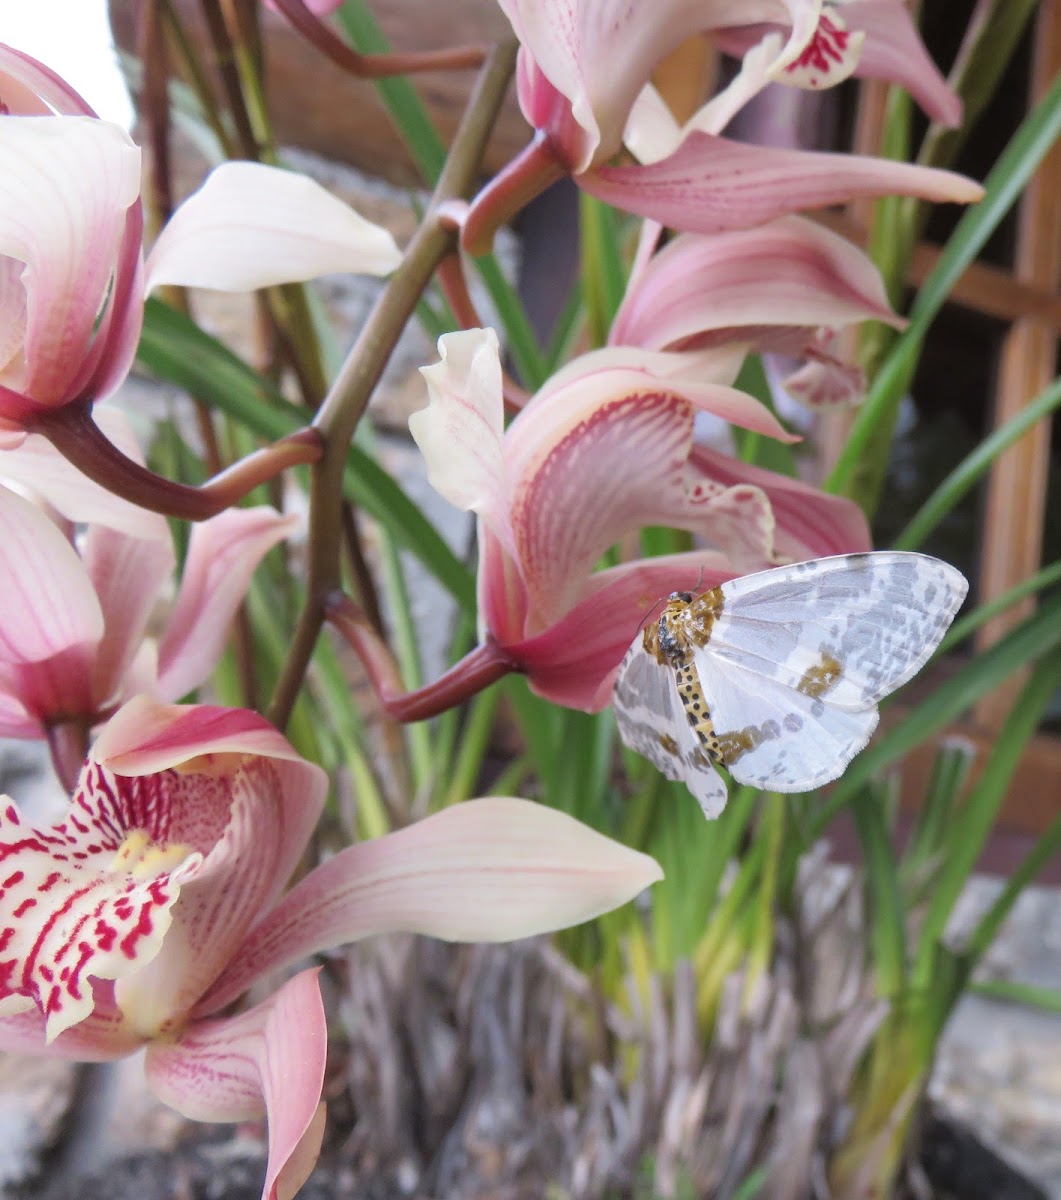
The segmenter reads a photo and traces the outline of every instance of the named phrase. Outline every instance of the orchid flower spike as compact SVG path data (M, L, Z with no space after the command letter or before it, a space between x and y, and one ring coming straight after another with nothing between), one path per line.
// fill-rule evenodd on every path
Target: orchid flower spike
M744 347L671 354L617 346L585 355L552 377L505 430L498 342L491 330L469 330L440 338L440 363L424 369L429 405L409 419L411 431L425 457L430 482L445 498L479 517L478 595L481 638L498 648L500 657L528 675L532 689L557 703L591 711L607 706L613 674L642 621L649 617L660 597L678 588L702 589L751 570L815 556L870 548L868 529L858 506L797 481L735 461L693 442L693 420L700 411L779 440L794 440L759 401L732 387ZM600 572L594 569L607 548L654 524L690 530L709 546L683 555L634 560Z
M25 823L14 800L0 798L0 851L7 869L0 895L0 1049L96 1062L117 1058L145 1046L147 1082L159 1097L192 1119L231 1122L268 1118L269 1157L262 1200L285 1200L296 1193L317 1160L325 1118L321 1098L328 1030L314 968L302 970L255 1006L231 1016L219 1016L254 983L320 951L382 932L420 932L450 940L507 941L578 923L624 903L661 876L656 863L556 811L518 799L494 798L461 803L398 832L342 850L284 892L322 810L327 779L260 716L243 710L170 706L139 696L120 710L102 731L77 784L67 816L54 825L35 829Z

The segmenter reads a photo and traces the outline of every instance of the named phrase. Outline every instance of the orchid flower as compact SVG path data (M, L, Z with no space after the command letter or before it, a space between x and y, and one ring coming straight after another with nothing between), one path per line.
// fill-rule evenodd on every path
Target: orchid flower
M133 694L147 689L165 700L177 700L206 680L221 656L233 618L260 558L298 523L266 507L229 510L193 528L176 601L158 637L146 637L149 621L174 573L176 558L167 520L115 497L77 472L45 439L31 434L20 448L0 456L0 482L31 492L44 506L37 506L9 487L0 486L0 565L7 583L0 615L0 736L26 738L52 737L58 728L71 726L78 731L75 754L79 764L87 731ZM97 414L107 435L132 461L141 461L140 450L122 413L103 409Z
M755 58L755 81L746 76L730 95L744 101L772 79L812 87L828 87L857 72L864 53L872 74L907 83L934 118L949 125L960 119L960 105L930 61L898 0L855 0L850 5L850 31L836 4L815 0L667 0L651 4L614 0L500 0L521 43L517 84L522 111L536 132L535 140L473 200L461 233L467 249L481 254L498 226L557 177L570 173L582 188L619 208L682 231L706 233L746 228L801 209L829 206L863 196L908 194L936 201L972 202L983 193L976 183L945 171L863 157L748 146L724 139L694 120L676 145L662 144L653 152L640 137L639 165L611 164L632 135L628 125L660 60L692 34L709 31L746 48L751 27L771 49Z
M398 832L342 850L283 894L320 814L326 790L325 772L302 759L265 719L241 709L167 706L140 696L121 709L104 728L83 770L66 817L50 827L28 828L14 802L5 797L0 808L0 850L6 865L0 897L0 1049L90 1061L110 1061L145 1046L148 1085L166 1102L193 1119L231 1122L268 1117L269 1157L262 1200L285 1200L296 1193L317 1159L325 1116L320 1101L328 1033L315 970L303 970L254 1007L230 1016L219 1015L259 980L326 949L382 932L421 932L450 940L501 941L537 934L591 918L624 903L661 876L654 860L613 842L564 814L519 799L493 798L459 804Z
M793 440L760 402L730 386L745 348L667 354L615 347L586 354L552 377L505 430L497 339L491 330L472 330L440 338L441 363L424 369L430 404L410 419L410 428L426 459L429 480L444 497L479 517L478 600L482 635L517 669L527 673L533 690L561 704L592 711L607 706L612 676L641 623L671 590L712 586L738 574L808 557L869 548L868 528L857 506L771 472L748 467L692 443L694 416L703 411L774 438ZM594 571L607 548L652 524L689 530L709 542L711 548Z
M891 310L878 270L861 250L836 234L811 221L792 215L753 229L711 235L679 234L634 273L609 334L609 344L657 349L698 349L737 341L754 343L757 349L789 353L809 360L789 382L800 399L811 408L852 400L861 396L860 372L831 355L828 340L836 329L871 318L900 327L904 322Z
M303 280L328 272L389 273L401 258L389 232L367 221L310 179L254 162L227 163L214 170L202 188L176 210L144 263L141 243L140 152L122 128L96 118L76 93L39 63L8 47L0 47L0 111L11 115L0 117L0 440L0 446L16 445L28 430L45 427L62 409L88 405L114 392L129 371L139 337L145 296L152 288L168 284L238 291Z

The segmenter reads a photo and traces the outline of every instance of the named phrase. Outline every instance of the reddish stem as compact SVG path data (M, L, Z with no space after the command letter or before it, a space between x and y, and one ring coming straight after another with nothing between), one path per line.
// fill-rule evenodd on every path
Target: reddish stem
M377 78L436 70L480 68L486 58L489 49L484 46L467 46L434 51L366 55L360 53L341 39L304 4L303 0L275 0L276 6L297 30L304 37L340 68L360 78Z
M493 683L521 668L490 636L451 667L436 681L414 691L407 691L402 684L398 668L389 650L365 615L349 597L338 592L327 604L327 618L360 659L387 715L394 720L404 723L428 719L465 702Z
M508 221L522 208L550 185L568 174L568 170L557 156L549 141L544 135L539 134L473 198L462 226L461 239L463 248L475 257L490 251L496 230Z
M46 736L54 770L60 782L67 792L72 794L77 784L83 764L88 752L89 742L88 728L84 722L70 719L46 727Z
M236 504L243 496L289 467L318 462L322 451L321 437L311 428L305 428L243 458L198 488L165 479L124 455L102 432L94 422L89 402L68 405L39 415L29 430L47 438L73 466L108 490L138 506L166 516L195 521L204 520Z

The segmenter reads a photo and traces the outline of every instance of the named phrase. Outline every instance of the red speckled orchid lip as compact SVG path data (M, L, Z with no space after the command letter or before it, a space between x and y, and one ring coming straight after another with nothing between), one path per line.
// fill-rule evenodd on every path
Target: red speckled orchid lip
M89 1015L94 1005L89 978L118 980L140 969L157 954L171 922L171 911L183 884L196 877L204 856L192 846L170 843L167 814L143 788L130 788L99 765L87 769L65 819L50 828L27 829L15 804L8 801L0 812L0 1009L12 1013L34 1004L46 1019L48 1041Z

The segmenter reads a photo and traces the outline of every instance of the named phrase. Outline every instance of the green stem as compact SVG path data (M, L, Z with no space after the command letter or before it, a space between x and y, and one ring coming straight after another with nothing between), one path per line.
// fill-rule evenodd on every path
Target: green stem
M324 455L313 471L310 496L310 537L306 604L296 628L290 652L270 708L270 717L281 729L288 718L324 620L330 597L340 586L340 548L342 532L342 488L348 448L374 388L402 332L441 259L455 248L456 236L450 225L439 218L439 209L449 201L463 198L474 184L485 147L515 67L515 44L510 44L493 50L484 66L423 221L406 250L403 261L380 296L315 418L314 426L325 443Z

